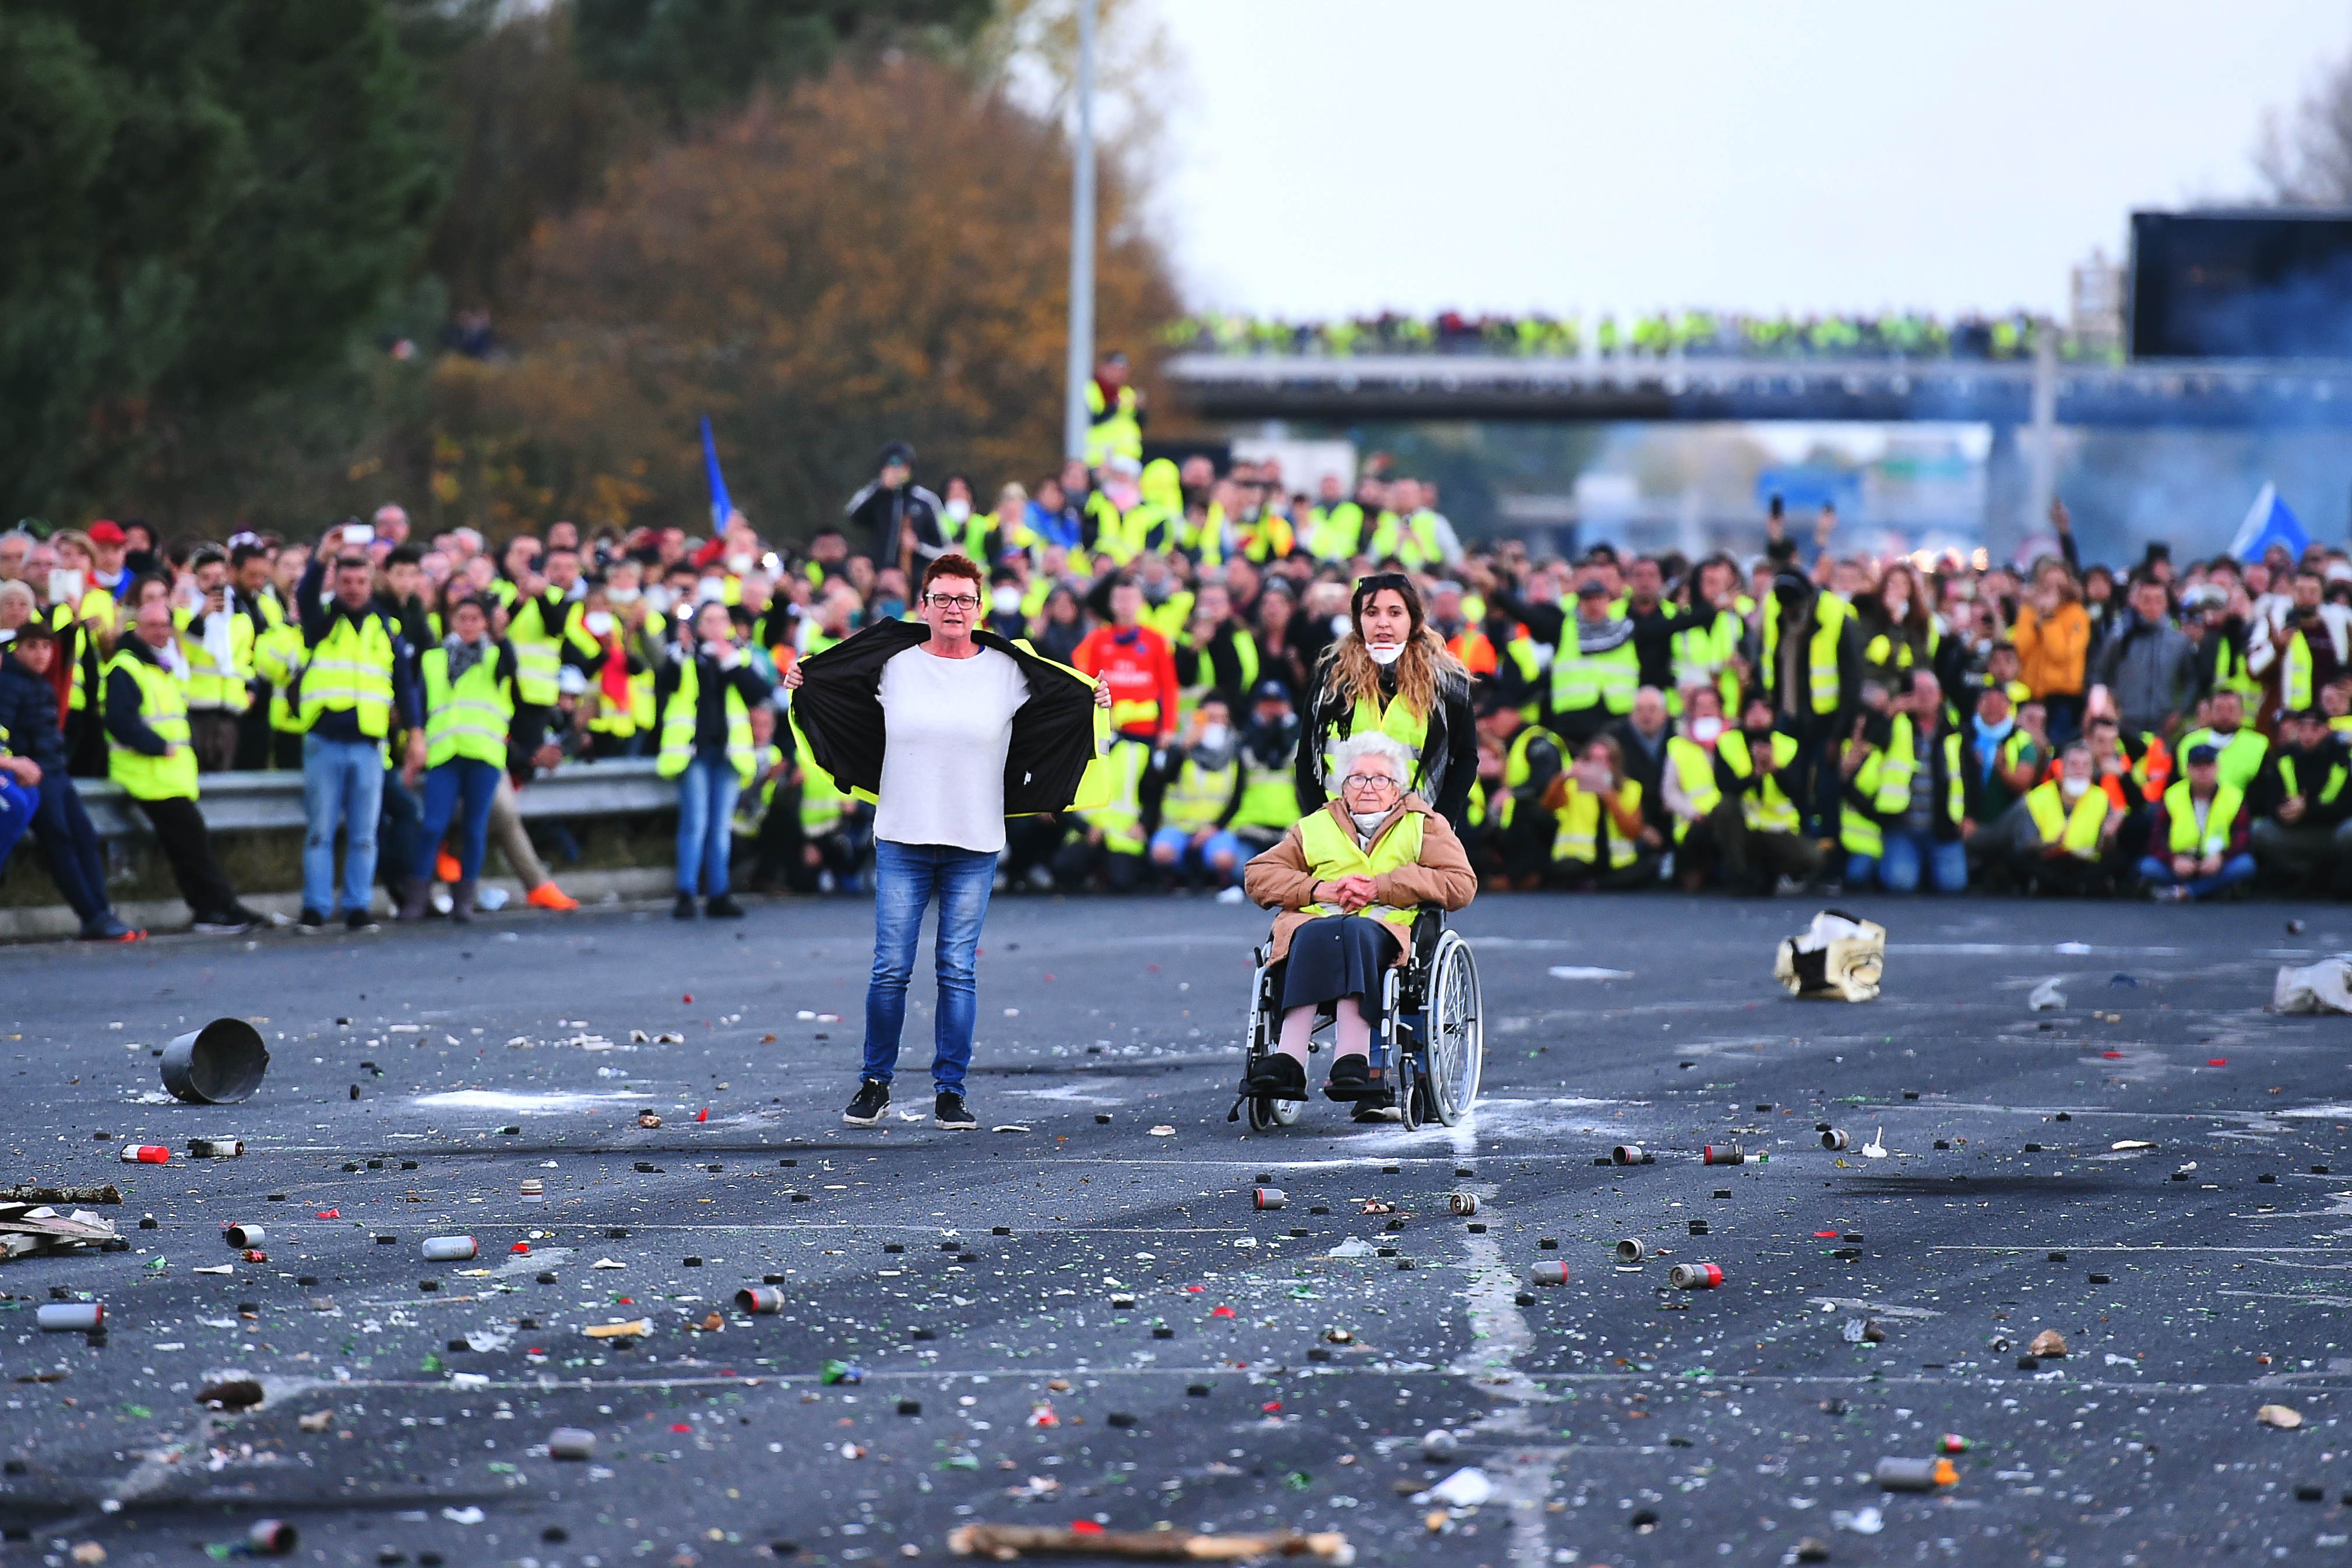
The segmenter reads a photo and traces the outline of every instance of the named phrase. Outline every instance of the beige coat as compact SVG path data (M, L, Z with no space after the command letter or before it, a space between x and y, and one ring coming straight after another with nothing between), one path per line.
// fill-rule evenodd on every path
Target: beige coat
M1469 904L1476 891L1476 880L1456 834L1417 794L1409 794L1373 832L1375 845L1410 811L1423 815L1420 862L1376 877L1377 903L1406 909L1429 902L1454 912ZM1292 936L1299 926L1317 916L1306 913L1316 880L1306 857L1298 827L1294 825L1279 844L1251 859L1244 867L1244 886L1248 896L1262 907L1279 909L1272 932L1274 959L1286 958ZM1324 808L1352 838L1354 824L1339 801L1333 800ZM1411 954L1411 934L1400 931L1399 965Z

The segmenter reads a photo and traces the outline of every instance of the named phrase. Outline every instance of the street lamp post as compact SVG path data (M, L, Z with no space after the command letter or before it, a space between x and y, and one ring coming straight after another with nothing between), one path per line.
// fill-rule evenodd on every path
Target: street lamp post
M1094 357L1096 183L1092 102L1096 0L1076 0L1078 31L1077 118L1074 162L1065 455L1084 458L1090 422L1084 392Z

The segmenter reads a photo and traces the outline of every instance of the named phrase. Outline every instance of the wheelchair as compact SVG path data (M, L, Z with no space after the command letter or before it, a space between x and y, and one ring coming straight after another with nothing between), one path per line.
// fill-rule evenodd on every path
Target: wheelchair
M1370 1066L1374 1088L1391 1103L1407 1132L1432 1121L1449 1127L1459 1124L1477 1100L1483 1070L1482 998L1475 958L1465 940L1446 925L1444 911L1435 904L1417 905L1411 928L1412 957L1384 971L1381 1023L1372 1035ZM1243 1083L1246 1085L1255 1062L1278 1050L1284 964L1273 960L1271 939L1252 950L1255 968L1246 1028ZM1252 1132L1293 1124L1300 1118L1304 1102L1248 1093L1245 1087L1227 1117L1230 1123L1245 1117ZM1310 1055L1330 1050L1334 1014L1328 1004L1318 1009L1310 1038Z

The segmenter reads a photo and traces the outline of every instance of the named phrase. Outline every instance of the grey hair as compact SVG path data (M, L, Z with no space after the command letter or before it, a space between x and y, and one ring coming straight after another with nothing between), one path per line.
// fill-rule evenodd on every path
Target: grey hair
M1333 751L1330 775L1334 787L1351 771L1356 762L1368 756L1380 756L1391 764L1396 783L1401 792L1411 789L1414 770L1414 759L1411 751L1400 742L1383 733L1370 732L1350 737L1338 743Z

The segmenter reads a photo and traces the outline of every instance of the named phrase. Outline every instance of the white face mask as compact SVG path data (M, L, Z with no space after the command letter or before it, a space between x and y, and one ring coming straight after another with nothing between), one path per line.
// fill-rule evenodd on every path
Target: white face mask
M2090 789L2090 780L2065 777L2061 779L2062 795L2070 802L2079 800Z
M1369 835L1389 814L1384 811L1363 813L1350 811L1350 815L1360 835Z
M610 601L617 604L625 605L633 603L639 600L641 591L635 587L614 586L607 588L607 597Z
M1709 716L1696 717L1692 720L1692 735L1694 739L1701 745L1713 744L1720 736L1724 727L1722 718Z
M947 517L950 521L960 524L969 519L971 513L971 502L960 499L947 501L944 505L944 510Z
M1212 751L1223 751L1231 738L1230 726L1223 724L1210 724L1203 727L1198 743L1200 747Z
M1349 617L1343 614L1338 614L1331 617L1330 625L1334 638L1343 638L1352 632L1352 624Z
M1393 664L1401 656L1403 650L1402 645L1382 646L1367 644L1367 652L1377 664L1384 667Z
M607 611L592 611L584 614L583 622L587 631L592 634L600 638L609 634L614 625L614 616Z
M656 584L645 588L642 591L642 599L650 613L658 616L666 614L673 602L673 597L670 590L664 584Z
M726 566L731 574L740 577L750 572L756 563L755 556L748 552L737 552L726 556Z
M991 596L992 608L998 614L1010 614L1017 612L1021 607L1022 592L1018 588L1005 584L993 590Z

